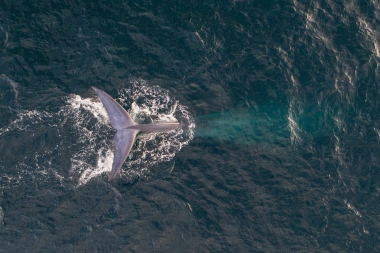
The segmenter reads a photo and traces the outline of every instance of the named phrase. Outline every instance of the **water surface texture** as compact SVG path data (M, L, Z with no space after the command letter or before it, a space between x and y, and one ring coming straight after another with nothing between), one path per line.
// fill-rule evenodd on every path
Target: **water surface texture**
M0 1L0 252L380 252L380 38L380 3L375 1L119 1ZM112 181L107 181L113 158L113 130L102 105L90 86L104 90L119 102L139 124L178 119L182 126L180 130L168 133L139 135L119 175Z

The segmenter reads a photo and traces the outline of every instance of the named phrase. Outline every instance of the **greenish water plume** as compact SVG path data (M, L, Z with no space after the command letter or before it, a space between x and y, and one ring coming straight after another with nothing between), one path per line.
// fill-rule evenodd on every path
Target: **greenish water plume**
M333 122L333 117L328 113L327 108L315 107L308 107L301 111L294 110L285 105L277 105L271 104L267 105L245 108L239 108L224 112L217 112L209 114L197 116L195 119L197 125L195 133L195 137L206 138L211 138L220 141L232 142L245 145L270 144L284 146L288 145L292 142L297 143L317 141L326 137L331 138L336 127Z
M251 145L261 143L284 145L289 141L288 139L290 134L287 119L287 112L282 108L266 106L262 108L250 108L236 109L225 112L218 112L196 117L197 126L195 133L195 137L215 139L221 141L230 141L239 144Z

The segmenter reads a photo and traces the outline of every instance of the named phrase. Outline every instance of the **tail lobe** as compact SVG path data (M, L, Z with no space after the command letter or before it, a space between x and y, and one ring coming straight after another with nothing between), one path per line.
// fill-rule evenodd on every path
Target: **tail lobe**
M136 125L136 124L130 117L123 107L119 104L106 93L104 91L92 86L92 88L96 93L105 107L111 123L114 129L119 130L124 129L131 126Z

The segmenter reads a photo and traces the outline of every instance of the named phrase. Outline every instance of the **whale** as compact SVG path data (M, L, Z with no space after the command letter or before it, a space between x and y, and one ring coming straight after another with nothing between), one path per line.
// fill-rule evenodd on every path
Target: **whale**
M137 134L141 132L144 133L153 133L168 132L176 130L180 126L180 122L160 122L149 124L138 124L134 122L126 110L109 95L101 89L92 86L92 88L100 99L107 112L108 117L112 126L116 131L114 139L114 156L111 171L109 175L109 180L113 180L119 172L122 166L129 154L135 141Z

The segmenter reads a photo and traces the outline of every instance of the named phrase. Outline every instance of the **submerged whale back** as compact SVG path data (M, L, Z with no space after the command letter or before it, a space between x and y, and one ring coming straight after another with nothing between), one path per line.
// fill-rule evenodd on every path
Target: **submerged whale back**
M126 129L137 130L140 132L149 132L151 133L156 132L154 133L162 132L166 132L174 130L178 128L180 124L177 122L167 122L163 123L159 123L136 125L131 126Z

